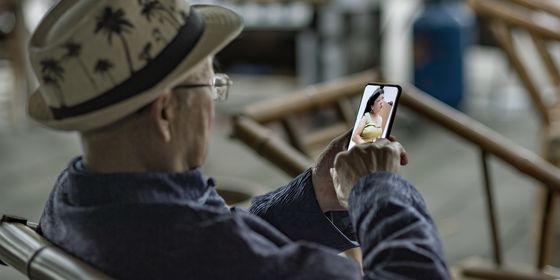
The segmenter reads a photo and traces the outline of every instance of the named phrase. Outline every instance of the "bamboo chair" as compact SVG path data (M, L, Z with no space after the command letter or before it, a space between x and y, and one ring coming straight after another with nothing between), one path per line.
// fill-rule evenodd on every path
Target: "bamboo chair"
M42 279L46 280L55 279L112 279L94 268L58 248L35 232L36 224L28 222L24 219L10 216L3 216L0 220L0 264L9 265L28 277L30 279Z
M526 90L535 110L541 125L540 141L542 157L556 166L560 166L560 71L548 47L549 43L560 42L560 31L544 25L535 17L545 15L560 20L560 6L554 5L550 1L538 0L512 0L508 1L484 0L469 0L469 4L477 14L488 19L491 30L499 46L504 53ZM550 84L554 90L557 100L553 102L547 102L535 77L531 75L531 72L521 59L521 54L524 50L516 46L513 36L513 32L521 32L528 34L539 56L541 64L544 68ZM551 213L555 213L556 200L552 191L548 189L543 192L541 215L547 218L551 224L556 220ZM537 267L542 268L552 260L555 252L545 249L554 247L554 226L549 226L550 232L546 233L549 244L539 256Z
M261 156L289 175L294 177L313 165L313 159L291 143L326 144L334 137L352 126L342 117L329 128L325 128L309 133L299 133L287 132L294 129L289 122L295 122L294 115L331 107L340 109L348 100L359 97L366 83L373 80L379 80L379 75L373 71L367 71L340 80L307 88L285 96L248 105L241 113L233 117L233 130L232 137L237 138ZM531 152L507 139L473 119L445 105L412 86L405 86L400 101L400 105L408 108L427 120L437 124L480 149L480 162L483 172L484 197L486 205L491 237L493 264L491 268L479 266L462 267L460 271L464 276L486 279L554 279L537 265L538 271L534 273L527 273L509 270L502 267L503 260L496 208L493 193L493 188L487 163L489 156L494 156L527 176L540 182L545 189L554 192L560 191L560 169ZM543 216L539 226L539 241L537 249L540 263L547 246L548 216ZM278 130L278 122L285 131L288 141L282 139ZM346 123L346 127L342 127L341 123ZM287 123L286 118L292 119ZM301 145L307 147L314 145Z

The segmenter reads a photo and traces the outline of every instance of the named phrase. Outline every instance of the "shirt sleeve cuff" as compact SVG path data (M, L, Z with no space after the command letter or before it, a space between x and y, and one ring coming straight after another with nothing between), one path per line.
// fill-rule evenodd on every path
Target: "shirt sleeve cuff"
M311 169L309 169L284 186L273 192L258 197L254 199L250 211L255 214L266 220L294 241L301 240L309 241L321 244L342 251L358 246L352 226L347 211L323 213L316 199L311 177Z

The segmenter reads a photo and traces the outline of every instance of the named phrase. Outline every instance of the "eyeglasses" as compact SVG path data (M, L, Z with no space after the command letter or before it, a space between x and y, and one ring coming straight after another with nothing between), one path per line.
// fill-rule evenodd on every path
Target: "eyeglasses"
M231 80L228 75L221 73L216 73L212 80L209 84L188 84L175 86L172 90L181 89L187 89L201 87L211 87L213 96L212 97L215 101L220 102L224 101L227 99L229 92L229 87L233 84Z

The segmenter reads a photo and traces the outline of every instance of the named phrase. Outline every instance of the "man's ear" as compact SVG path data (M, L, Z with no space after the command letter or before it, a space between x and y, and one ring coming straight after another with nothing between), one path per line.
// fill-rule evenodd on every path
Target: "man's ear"
M162 137L165 142L169 142L171 140L172 132L172 122L174 117L173 94L167 93L158 97L150 104L149 109L149 117L152 123L155 127L158 134Z

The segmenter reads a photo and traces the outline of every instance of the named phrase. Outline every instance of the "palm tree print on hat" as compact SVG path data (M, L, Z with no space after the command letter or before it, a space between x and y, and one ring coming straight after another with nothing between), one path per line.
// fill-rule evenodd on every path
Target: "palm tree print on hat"
M96 64L94 69L95 73L96 73L108 78L112 82L113 86L116 84L114 79L110 72L114 67L114 65L110 60L106 59L99 59Z
M184 11L180 11L180 14L184 22L186 22L188 17L187 13Z
M177 19L173 11L167 8L157 0L138 0L138 4L142 6L141 14L146 18L148 22L151 22L152 17L158 16L161 22L166 21L177 30L180 28L181 24Z
M187 21L188 15L184 10L180 10L179 13L180 16L183 21L183 23L186 23ZM170 10L172 14L176 14L176 8L174 4L172 4L169 6L169 10Z
M49 86L54 87L56 93L59 101L60 101L62 106L65 106L66 103L64 99L60 85L60 81L64 81L64 75L65 71L58 60L50 58L40 61L41 67L42 78L45 84L45 85Z
M108 40L110 45L112 42L112 38L113 34L117 35L121 41L124 48L129 69L131 76L134 72L129 47L125 37L124 38L124 33L129 33L134 27L132 23L125 18L125 12L121 9L114 10L110 7L106 7L101 15L96 18L97 22L95 31L96 35L99 31L104 31L107 35Z
M97 85L91 76L91 75L87 69L84 62L83 61L80 57L82 46L81 44L71 41L70 41L63 45L64 46L62 47L66 49L66 53L63 57L63 60L71 59L75 59L78 63L85 74L94 88L96 91L97 89Z
M151 51L152 49L152 44L151 42L147 42L142 51L139 55L138 58L147 62L150 62L152 59Z
M164 44L168 43L167 42L165 38L163 36L160 29L156 27L156 28L153 29L152 33L153 39L154 37L155 42L159 43L162 42Z

